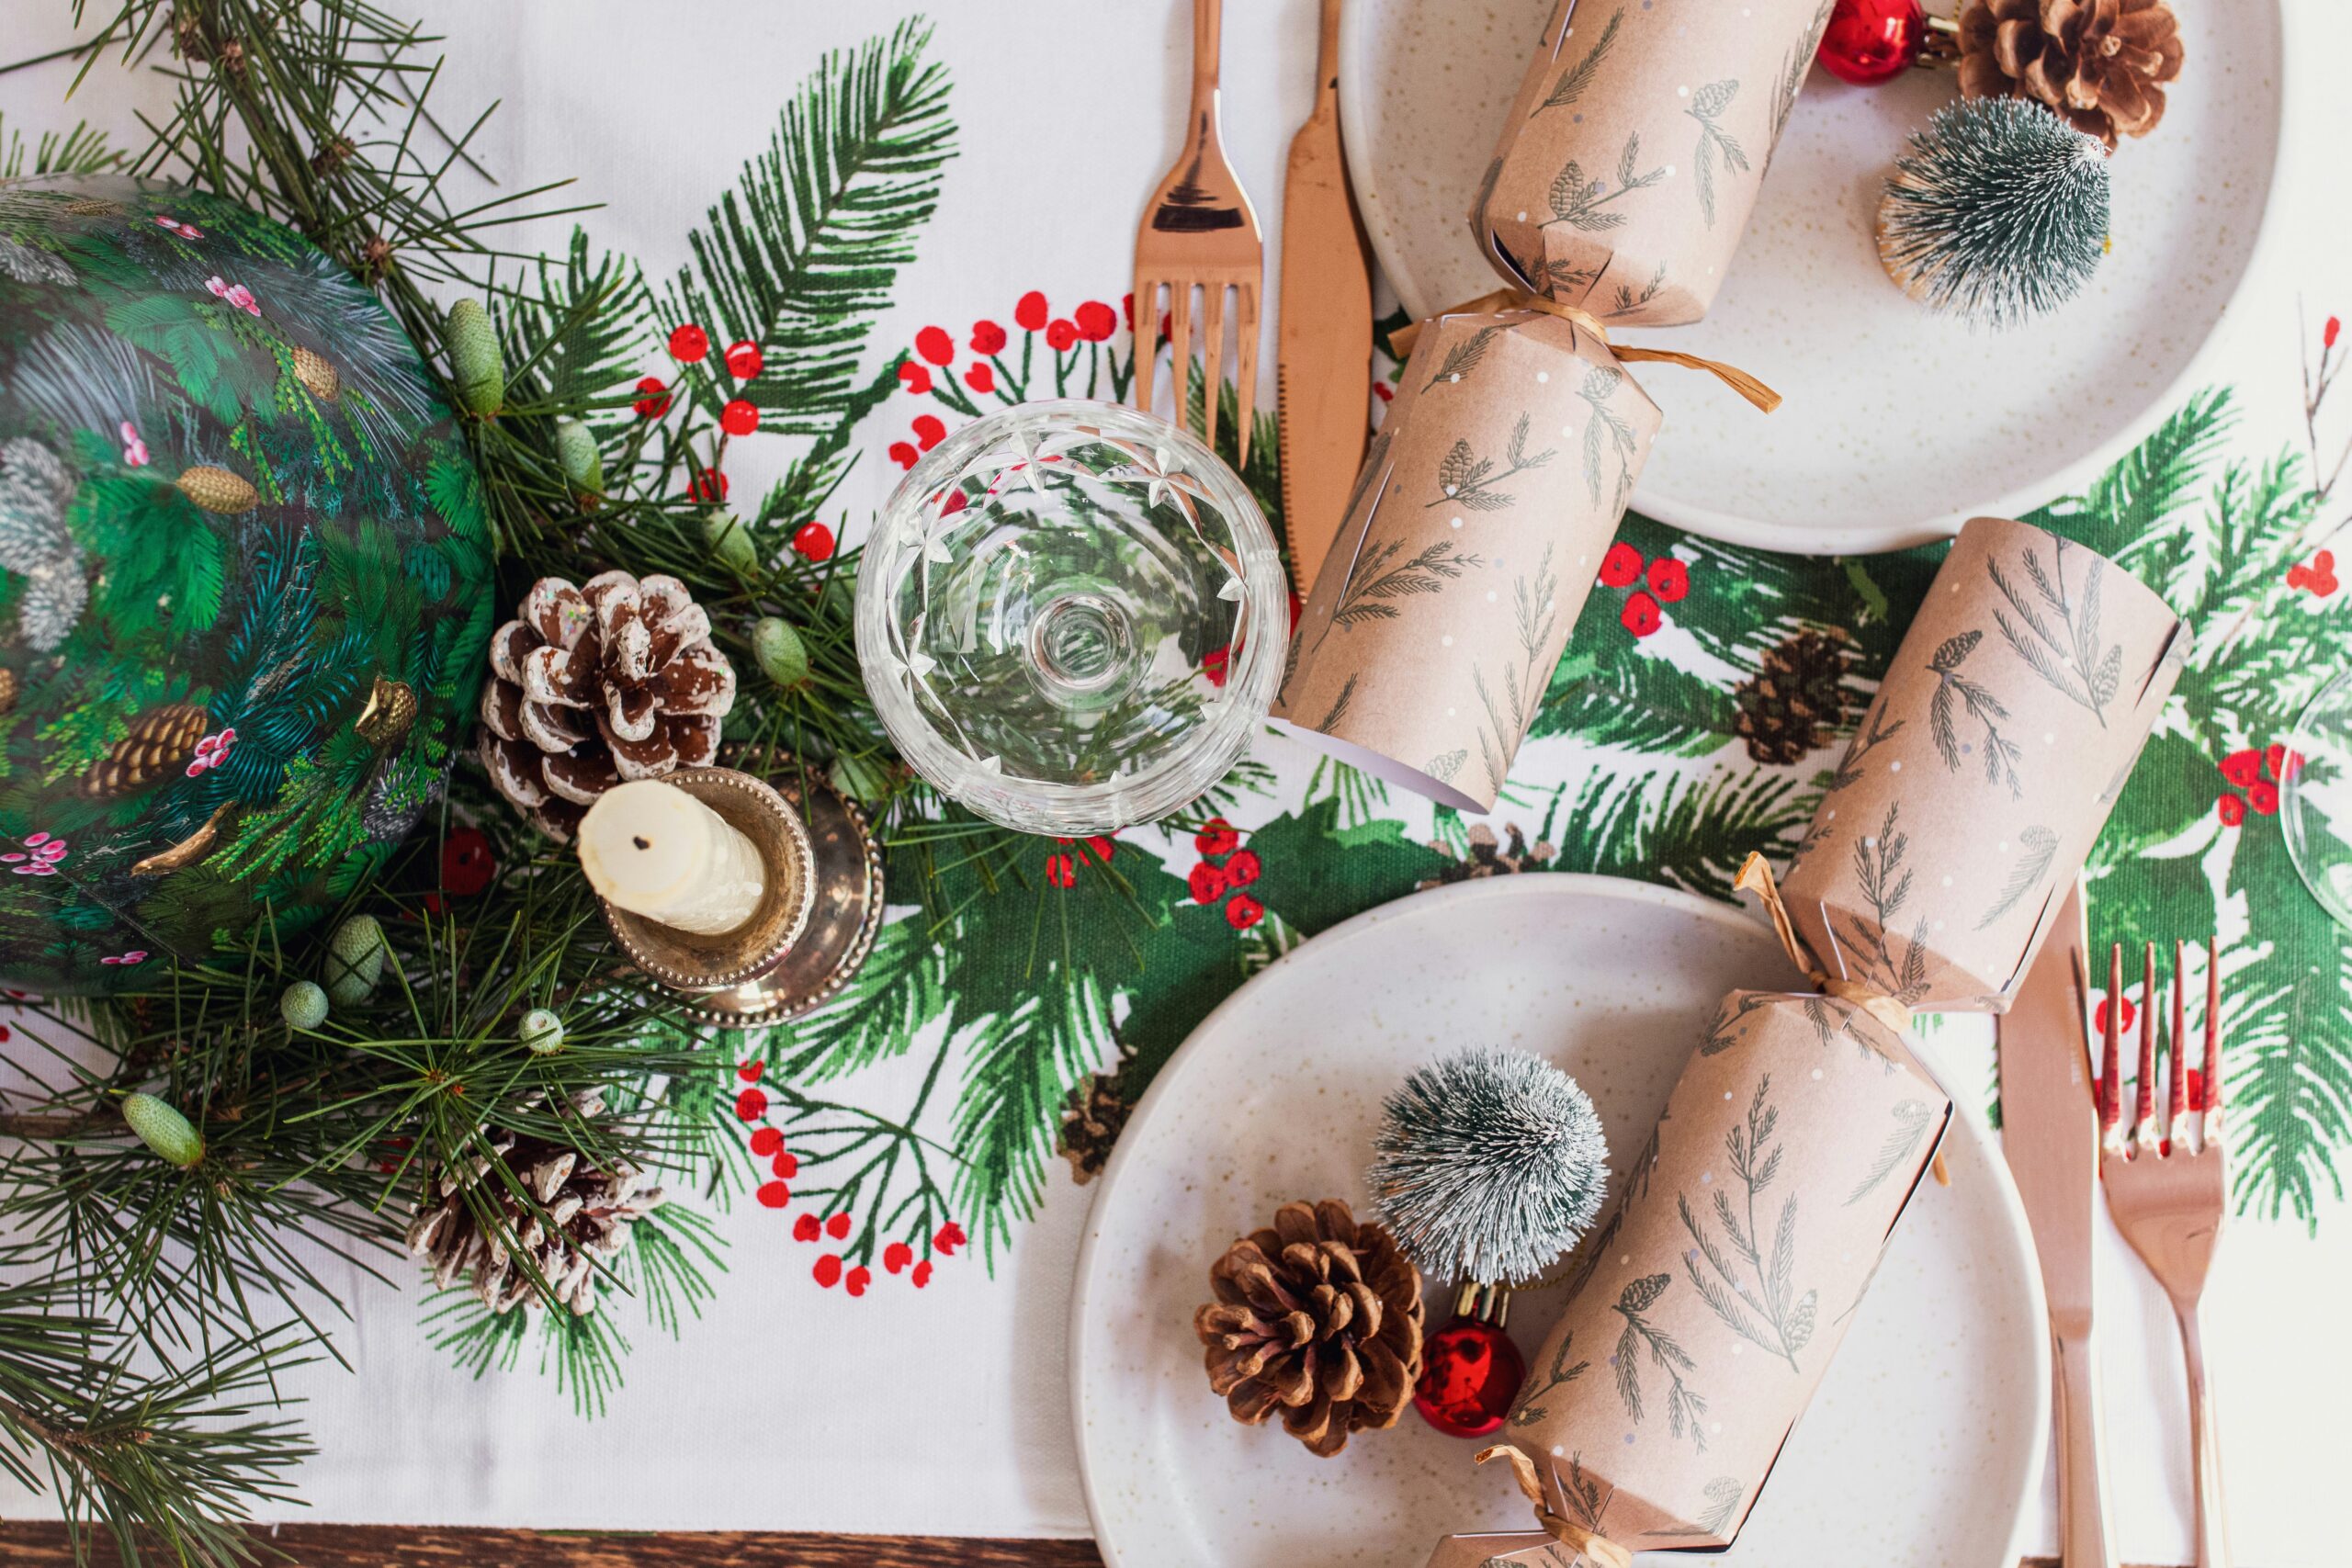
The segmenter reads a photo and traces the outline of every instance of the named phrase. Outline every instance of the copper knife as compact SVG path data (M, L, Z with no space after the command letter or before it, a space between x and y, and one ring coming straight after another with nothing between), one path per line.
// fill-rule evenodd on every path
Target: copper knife
M2109 1506L2097 1341L2094 1334L2092 1241L2098 1165L2099 1131L2089 1047L2086 936L2080 886L2071 892L2008 1011L1996 1023L2003 1148L2030 1224L2047 1298L2052 1349L2062 1562L2065 1568L2114 1568L2118 1562Z
M1340 0L1321 0L1314 109L1291 143L1283 199L1278 330L1278 419L1282 499L1295 590L1305 597L1335 536L1366 447L1371 388L1372 307L1366 242L1348 186L1338 120L1337 81Z

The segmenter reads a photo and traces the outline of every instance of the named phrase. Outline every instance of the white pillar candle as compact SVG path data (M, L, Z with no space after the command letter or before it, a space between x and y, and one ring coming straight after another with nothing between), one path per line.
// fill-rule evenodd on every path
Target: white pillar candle
M586 813L578 833L578 850L583 872L597 893L611 904L660 924L707 936L734 931L752 918L765 890L765 869L753 841L686 791L660 779L622 783L600 795Z

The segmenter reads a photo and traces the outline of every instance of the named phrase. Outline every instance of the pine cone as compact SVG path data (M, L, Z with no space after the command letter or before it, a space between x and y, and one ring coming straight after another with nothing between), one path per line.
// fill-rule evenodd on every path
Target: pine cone
M418 704L413 689L405 682L377 674L368 701L353 723L354 731L363 739L380 747L396 743L409 732L418 713Z
M662 777L677 768L707 765L716 755L737 686L733 669L710 641L709 618L675 578L607 571L578 588L557 578L542 578L527 594L518 618L499 628L489 647L493 677L483 694L481 757L498 791L551 838L568 841L589 804L619 781Z
M1434 877L1417 882L1417 887L1423 890L1473 879L1544 870L1557 855L1556 847L1543 840L1530 848L1518 824L1507 824L1508 848L1498 839L1490 824L1479 823L1468 829L1466 855L1458 853L1453 845L1442 840L1432 842L1430 847L1448 861Z
M603 1171L582 1164L576 1152L559 1144L503 1132L491 1145L517 1182L537 1201L537 1211L518 1199L501 1178L489 1177L491 1160L480 1157L468 1172L444 1172L437 1185L439 1202L419 1213L405 1235L411 1255L431 1260L435 1287L446 1288L466 1274L476 1296L495 1314L537 1299L531 1280L507 1247L510 1242L527 1258L558 1303L584 1316L594 1309L597 1269L624 1249L635 1221L662 1203L664 1193L640 1172L624 1166ZM499 1235L484 1230L468 1200L470 1193L503 1217ZM576 1103L584 1116L601 1113L602 1098L594 1094Z
M119 798L135 793L186 767L209 728L209 711L200 705L175 703L144 710L130 721L128 734L87 769L84 776L84 793L96 799Z
M203 510L220 514L238 514L254 509L259 502L258 492L249 481L231 471L215 467L199 465L185 468L175 482L177 488Z
M1103 1168L1132 1109L1118 1074L1095 1073L1081 1084L1073 1086L1067 1100L1058 1135L1059 1151L1070 1165L1075 1183L1086 1186Z
M1408 1400L1422 1367L1423 1309L1419 1274L1383 1225L1356 1222L1345 1202L1329 1199L1318 1204L1289 1203L1276 1213L1274 1225L1235 1242L1209 1272L1215 1301L1197 1309L1194 1321L1213 1391L1225 1396L1235 1419L1256 1426L1281 1407L1284 1428L1321 1458L1340 1453L1351 1431L1393 1426Z
M1753 760L1775 766L1793 763L1826 742L1844 721L1849 699L1844 683L1848 660L1841 637L1817 631L1804 629L1764 654L1755 677L1736 688L1736 727Z
M2115 148L2120 135L2143 136L2154 128L2165 113L2165 97L2158 85L2178 77L2185 54L2177 19L2165 0L1973 0L1960 21L1960 82L1964 96L2021 96L2046 104L2079 130Z
M298 379L321 401L334 401L339 399L341 388L339 372L334 363L311 349L297 345L292 352L292 365Z

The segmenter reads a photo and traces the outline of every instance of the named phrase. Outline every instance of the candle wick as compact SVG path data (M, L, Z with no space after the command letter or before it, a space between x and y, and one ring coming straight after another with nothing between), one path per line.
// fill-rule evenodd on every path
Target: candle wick
M632 842L639 851L645 851L650 849L650 843L645 837L632 835Z

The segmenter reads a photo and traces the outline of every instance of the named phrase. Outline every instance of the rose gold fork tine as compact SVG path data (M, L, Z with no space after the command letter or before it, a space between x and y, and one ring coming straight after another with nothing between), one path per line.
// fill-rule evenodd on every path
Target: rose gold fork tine
M2219 978L2218 937L2209 938L2207 995L2204 1025L2205 1032L2202 1093L2201 1142L2207 1146L2216 1145L2220 1134L2222 1081Z
M1180 429L1191 428L1188 409L1192 378L1191 326L1191 299L1193 285L1177 278L1170 286L1171 325L1170 329L1171 366L1175 389L1173 422Z
M1204 443L1214 451L1221 387L1226 284L1213 283L1204 287Z
M2177 939L2170 988L2170 1010L2167 1046L2167 1095L2165 1134L2166 1154L2170 1152L2171 1142L2182 1136L2187 1122L2187 1081L2184 1062L2188 1053L2185 1017L2185 943Z
M1237 398L1238 446L1236 469L1246 468L1254 425L1254 400L1258 371L1259 321L1256 285L1245 282L1238 286L1237 318L1239 346L1237 366Z
M2120 1010L2123 998L2121 944L2111 945L2100 1082L2100 1124L2104 1142L2111 1145L2120 1143L2116 1135L2121 1117L2120 1065Z
M1131 334L1135 355L1134 384L1136 407L1150 412L1159 342L1158 335L1159 278L1138 272L1134 286L1134 329Z
M2156 992L2155 943L2145 942L2142 993L2140 1053L2137 1080L2137 1091L2132 1142L2143 1151L2154 1151L2157 1145L2155 1081L2155 1031L2158 998Z

